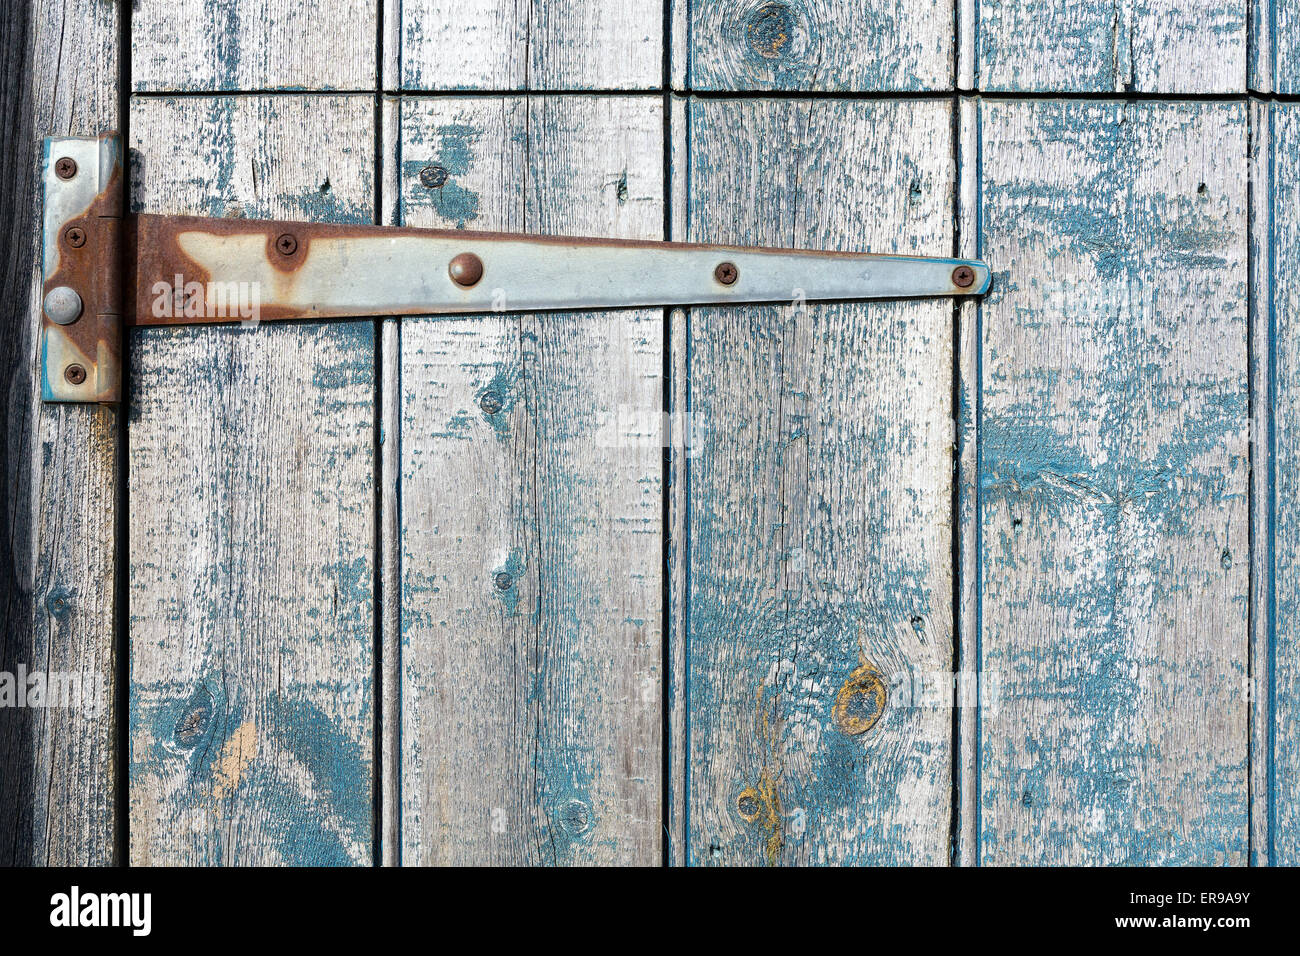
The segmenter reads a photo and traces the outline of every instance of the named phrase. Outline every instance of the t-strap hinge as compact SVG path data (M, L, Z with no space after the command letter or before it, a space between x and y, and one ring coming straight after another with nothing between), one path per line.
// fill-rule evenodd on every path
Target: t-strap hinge
M45 401L118 401L122 326L386 316L696 306L903 298L981 294L990 286L990 272L983 262L950 258L459 231L364 225L124 214L120 139L111 132L96 139L49 139L44 153L45 232L42 376Z

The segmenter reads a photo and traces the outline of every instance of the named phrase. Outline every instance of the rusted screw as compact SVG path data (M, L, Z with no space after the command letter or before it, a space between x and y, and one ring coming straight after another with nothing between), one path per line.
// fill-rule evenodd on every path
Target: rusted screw
M67 381L74 385L80 385L86 380L86 371L84 367L78 364L71 364L65 368L64 376Z
M85 245L86 237L85 231L81 227L75 226L71 226L65 232L65 239L68 245L73 248L80 248Z
M67 180L71 179L77 174L78 168L77 163L69 157L61 157L56 162L54 167L56 174L60 179Z
M282 234L276 241L276 247L279 252L286 256L292 255L297 251L298 243L295 237L290 234Z
M445 167L438 165L431 165L423 168L419 174L419 178L422 185L430 189L442 187L446 182L448 178L448 172Z
M480 406L483 411L489 415L493 415L501 411L503 404L501 396L494 391L488 391L483 394L480 399Z
M735 264L729 261L720 263L715 269L714 274L715 280L722 284L730 286L736 282L738 278L738 270Z
M955 268L952 273L951 279L954 285L960 288L968 288L975 282L975 272L971 267L963 265Z
M457 255L449 263L449 274L453 281L460 286L466 288L474 286L482 277L484 269L482 261L476 254L466 252Z
M494 578L494 584L497 589L503 591L509 590L512 586L514 582L513 576L508 572L503 571L497 573Z

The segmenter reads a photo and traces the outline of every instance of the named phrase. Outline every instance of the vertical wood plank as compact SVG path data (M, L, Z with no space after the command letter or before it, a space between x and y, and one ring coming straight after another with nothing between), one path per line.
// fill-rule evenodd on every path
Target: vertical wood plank
M660 856L660 701L662 312L655 310L612 313L483 316L403 321L401 333L402 733L403 863L656 863ZM404 99L398 157L403 217L408 224L660 238L663 224L662 101L657 97ZM433 190L421 184L419 171L430 164L446 170L447 180Z
M1293 0L1253 0L1251 7L1252 14L1250 90L1262 93L1295 94L1300 91L1300 4Z
M20 668L30 677L75 681L74 706L16 706L16 696L0 707L0 865L109 865L116 862L119 822L116 811L115 613L118 409L99 406L42 404L37 374L40 324L41 144L45 136L92 136L118 123L119 8L86 0L42 0L7 10L0 37L4 161L0 164L0 310L0 355L4 356L6 386L0 398L7 439L0 444L0 528L6 545L0 552L0 670L13 680L8 693L17 694Z
M954 0L898 0L894 3L861 5L827 0L696 0L690 6L689 81L694 90L903 91L952 89L955 79Z
M981 252L995 271L994 292L983 302L982 407L980 440L982 664L985 684L997 693L981 710L981 858L985 863L1224 864L1245 862L1247 839L1247 618L1246 111L1241 103L1142 104L986 101L981 111Z
M979 724L979 544L978 481L979 423L977 411L980 400L979 351L981 346L980 301L967 298L956 303L958 360L956 426L957 488L954 497L954 518L957 540L954 552L958 585L955 633L958 637L956 697L956 808L954 860L958 866L976 865L979 798L977 764ZM959 102L958 177L958 256L977 259L982 253L979 231L979 107L977 99L965 96Z
M951 550L953 307L949 300L804 307L791 289L792 306L694 311L688 329L689 412L699 444L686 463L687 551L677 571L688 578L686 675L688 852L690 863L947 863L953 761L949 694L940 688L950 675L953 619ZM689 171L677 171L689 190L689 239L945 255L952 250L954 180L951 107L947 102L745 100L691 102Z
M663 73L664 3L659 0L528 0L520 5L512 0L402 0L397 40L401 88L409 90L475 90L658 89Z
M1271 552L1275 605L1269 656L1256 664L1257 683L1265 683L1272 712L1267 750L1257 755L1269 768L1271 863L1292 866L1300 864L1300 703L1300 587L1295 579L1300 568L1300 343L1300 215L1300 167L1300 105L1279 103L1269 107L1272 122L1270 240L1266 250L1272 281L1271 297L1264 303L1269 313L1273 362L1273 486Z
M364 90L376 86L377 0L157 0L142 3L136 0L133 7L132 83L134 91Z
M984 91L1193 93L1224 93L1245 92L1247 0L1167 0L1146 4L1125 0L1112 5L1075 0L1046 4L1029 0L1007 3L996 0L979 0L977 86Z
M370 322L135 330L131 338L130 516L131 734L131 862L138 864L337 864L370 862L372 853L374 490L374 326ZM154 212L373 222L374 107L372 97L260 96L135 100L132 111L136 208Z

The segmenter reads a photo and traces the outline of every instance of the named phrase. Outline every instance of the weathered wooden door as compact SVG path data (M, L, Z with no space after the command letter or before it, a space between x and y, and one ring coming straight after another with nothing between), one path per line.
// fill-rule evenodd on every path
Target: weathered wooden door
M108 707L0 709L0 859L44 862L402 864L463 863L884 864L1296 862L1297 525L1296 364L1300 39L1277 0L1128 4L910 0L893 4L790 0L402 0L38 1L5 26L6 179L19 199L5 217L6 401L4 668L78 673L110 688ZM122 407L41 406L34 377L38 139L118 127L127 135L132 210L981 256L994 268L995 290L982 302L924 301L785 307L468 317L132 331Z

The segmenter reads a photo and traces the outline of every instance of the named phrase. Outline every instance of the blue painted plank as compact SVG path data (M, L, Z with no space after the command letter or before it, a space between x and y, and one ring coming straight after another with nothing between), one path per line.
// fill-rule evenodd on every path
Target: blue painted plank
M374 341L373 322L136 330L130 337L130 764L131 861L140 864L365 864L371 862L373 805ZM137 208L160 212L373 222L373 98L266 96L135 100L131 108Z
M1247 717L1248 457L1246 346L1246 181L1245 156L1246 116L1243 103L985 102L981 108L980 251L994 270L995 286L981 310L979 439L980 651L984 695L979 746L979 854L984 863L1217 864L1244 862L1247 845Z
M805 306L793 289L791 306L691 312L683 370L693 441L676 489L687 522L674 573L685 578L683 671L675 682L684 699L682 787L683 861L693 864L945 864L948 860L953 753L948 692L952 651L951 523L953 310L951 301ZM745 100L693 100L689 106L689 170L677 167L687 194L685 239L932 254L952 254L954 173L951 106L941 102Z
M802 0L777 0L740 4L730 0L698 0L688 5L689 33L686 66L690 87L699 90L770 90L901 91L942 90L954 88L954 0L912 0L907 3L859 5Z
M1245 92L1247 0L1160 0L1145 4L1101 4L1086 0L976 0L976 87L984 91L1218 93Z
M1276 865L1300 865L1300 585L1296 584L1300 566L1300 280L1300 124L1300 107L1293 104L1276 104L1268 108L1272 122L1271 176L1273 189L1268 226L1269 242L1262 250L1272 277L1271 299L1263 302L1270 328L1273 427L1271 438L1273 493L1271 504L1274 538L1267 542L1274 591L1271 642L1267 657L1257 665L1257 679L1269 687L1269 733L1258 759L1266 761L1271 809L1268 820L1269 858Z

